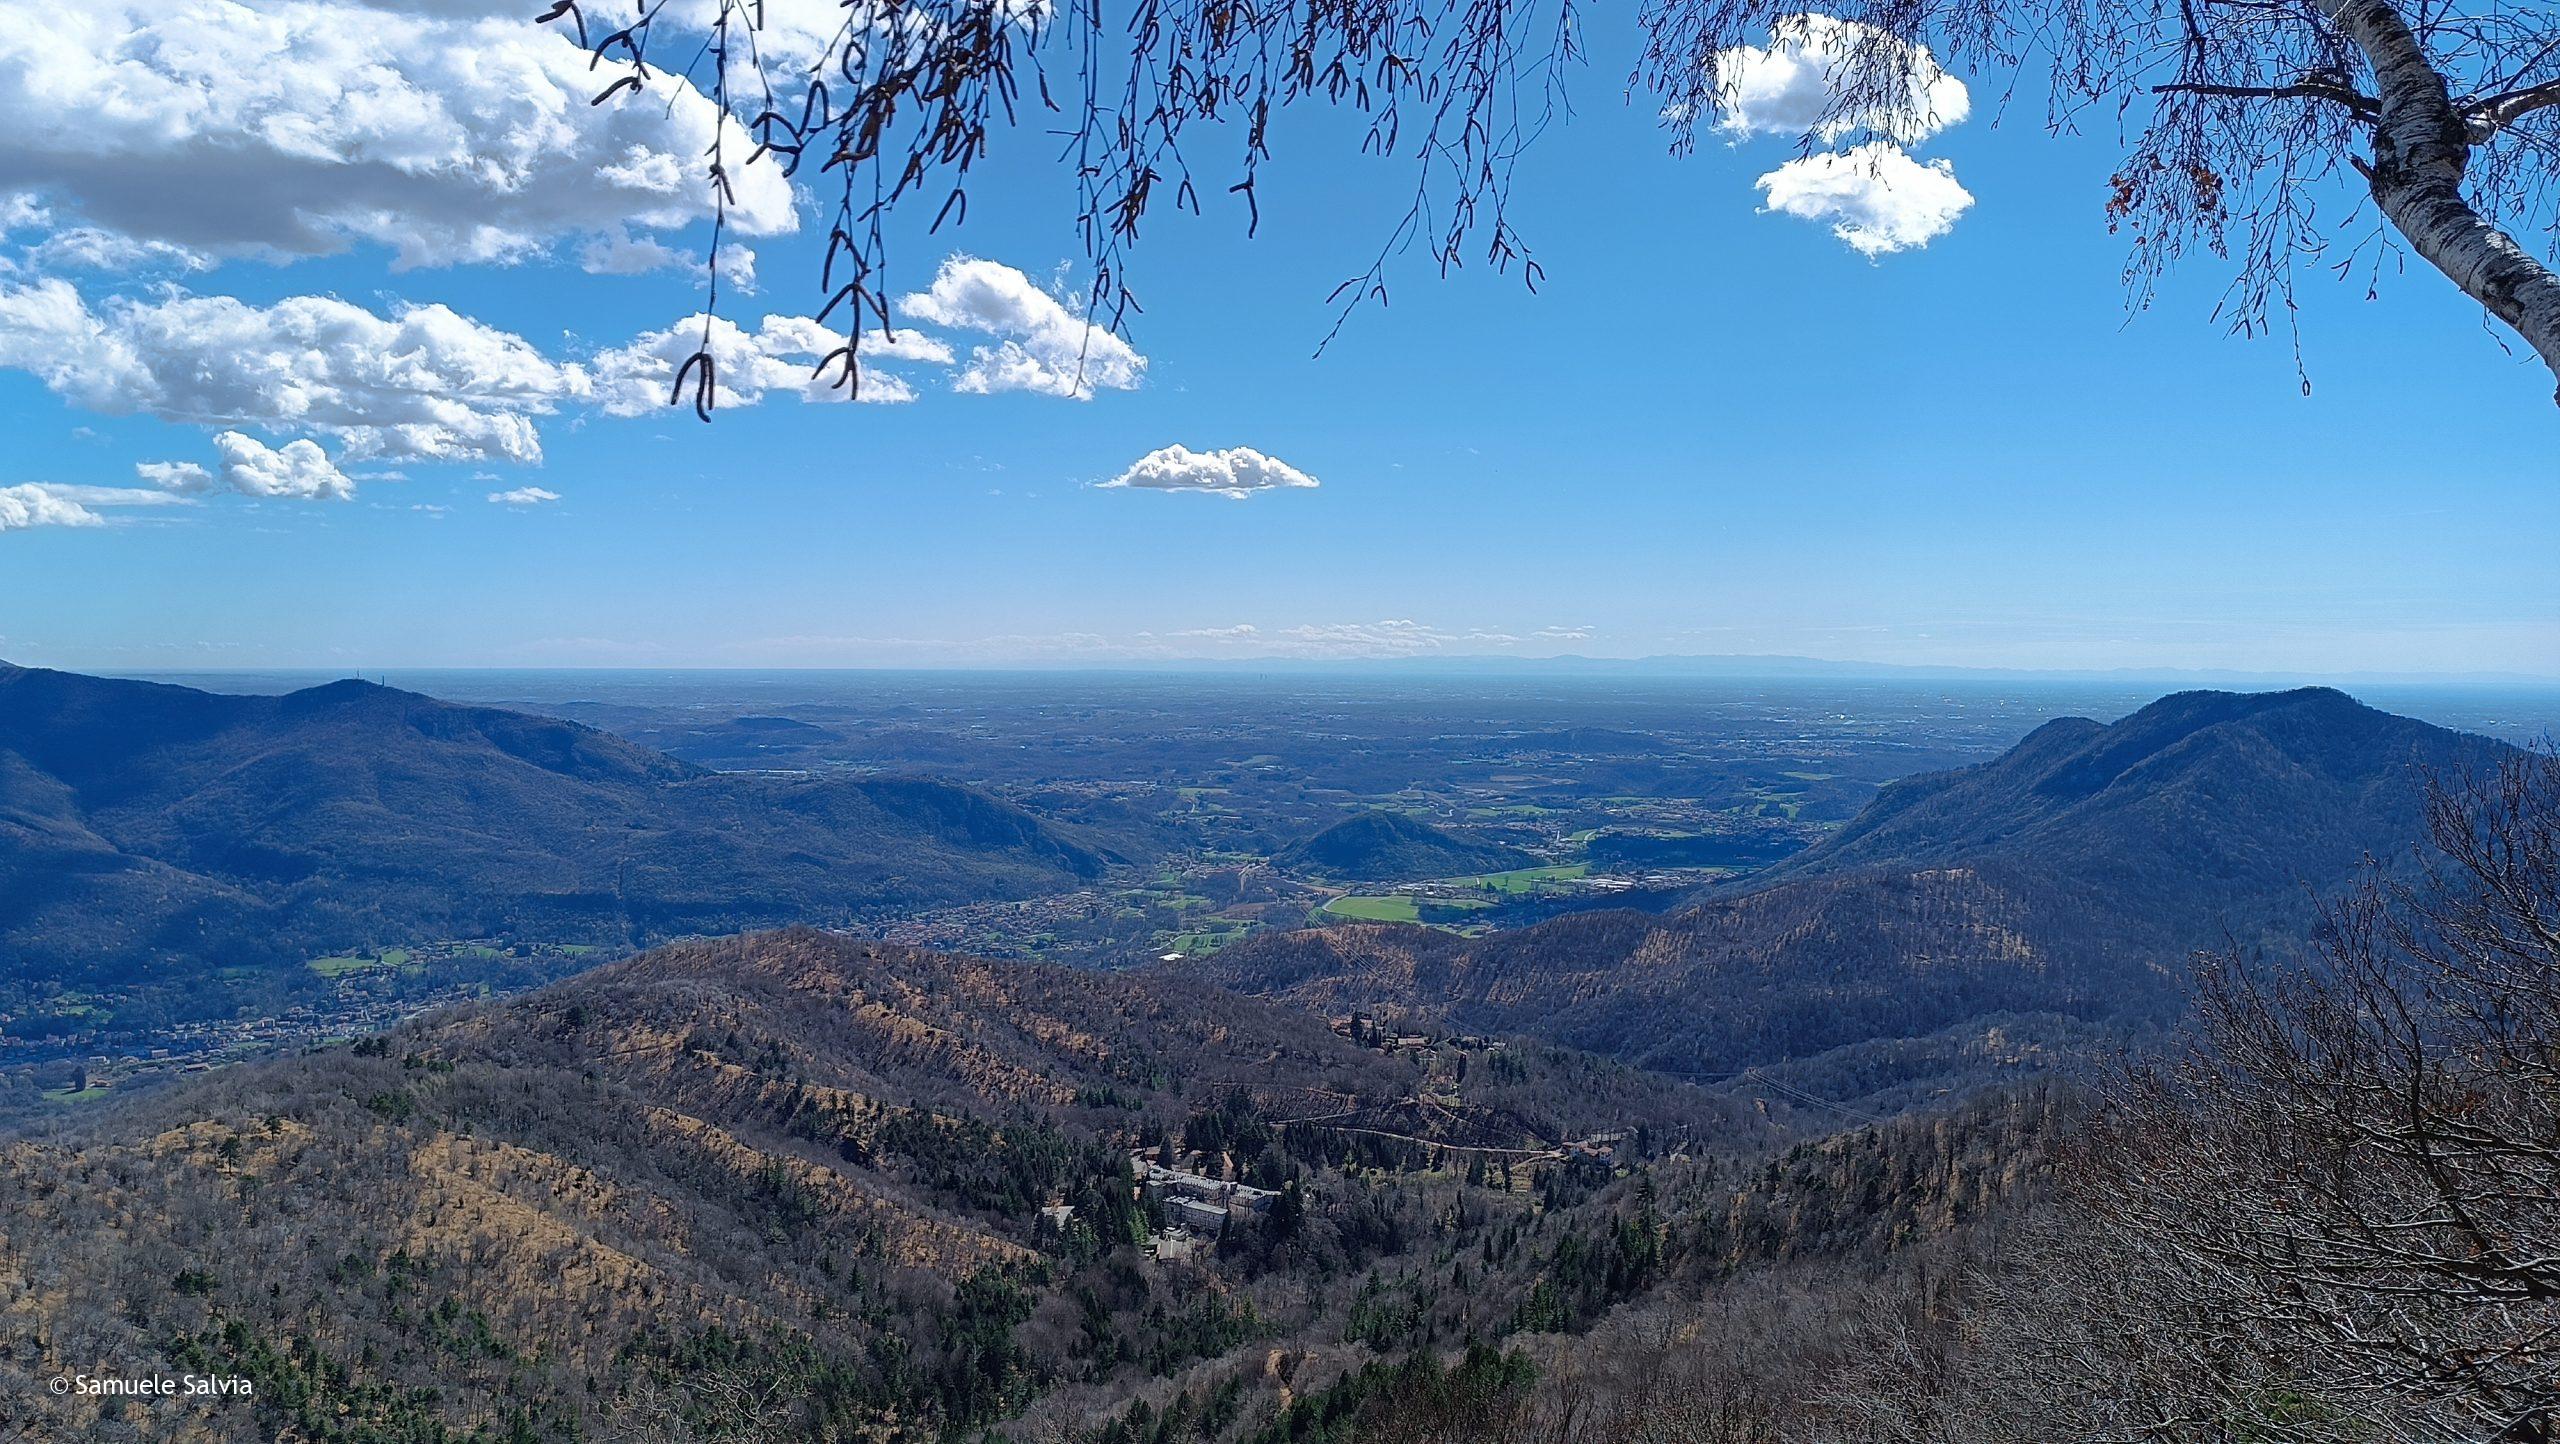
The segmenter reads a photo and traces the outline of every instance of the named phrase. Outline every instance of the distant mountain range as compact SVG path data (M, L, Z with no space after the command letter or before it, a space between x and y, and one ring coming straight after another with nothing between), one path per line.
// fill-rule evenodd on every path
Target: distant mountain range
M1986 681L2140 685L2281 687L2315 684L2411 686L2481 686L2560 691L2560 676L2501 670L2447 672L2383 671L2309 673L2225 668L2129 667L2107 668L2039 668L1840 660L1790 654L1658 654L1630 657L1605 655L1434 654L1372 657L1202 657L1106 660L1084 665L960 666L937 670L1328 673L1465 677L1558 676L1796 680Z
M1667 918L1621 912L1583 913L1475 940L1414 928L1331 929L1257 938L1195 966L1228 986L1331 1008L1382 1002L1443 1012L1468 1027L1533 1034L1657 1067L1715 1076L1781 1063L1868 1095L1977 1067L1993 1032L2018 1040L2159 1019L2175 1008L2183 963L2198 948L2297 946L2315 919L2317 897L2348 885L2368 859L2407 860L2421 835L2426 778L2491 762L2504 745L2373 710L2332 689L2261 694L2182 692L2110 725L2074 718L2046 724L1997 761L1894 783L1834 837Z
M1612 655L1433 654L1407 656L1114 658L1084 663L1033 662L778 669L730 668L393 668L381 678L441 690L487 678L569 676L623 680L710 674L755 678L1016 676L1260 672L1264 673L1486 678L1571 676L1762 681L1987 681L2021 683L2081 683L2138 687L2284 688L2311 685L2406 688L2488 688L2560 694L2560 675L2510 670L2313 672L2183 667L2050 668L1847 660L1781 653ZM117 675L226 690L285 692L331 676L329 672L293 668L144 672Z
M1549 657L1471 656L1428 657L1382 661L1376 665L1403 665L1425 670L1753 679L1879 679L1921 681L2081 682L2127 684L2279 687L2309 683L2506 686L2560 690L2560 677L2512 671L2303 673L2224 668L2128 667L2110 668L2039 668L1849 661L1785 654L1662 654L1637 657L1595 657L1569 654Z
M240 696L0 665L0 981L179 983L212 970L291 965L332 950L445 938L508 937L609 944L849 916L860 908L1027 895L1071 885L1105 866L1102 852L1026 811L963 786L906 777L781 777L715 773L571 722L443 701L346 680L281 696Z

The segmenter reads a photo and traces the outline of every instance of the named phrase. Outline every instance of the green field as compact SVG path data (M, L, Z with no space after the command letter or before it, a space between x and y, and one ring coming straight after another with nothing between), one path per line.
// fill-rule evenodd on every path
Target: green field
M1590 871L1589 863L1528 868L1448 880L1448 886L1477 887L1500 893L1515 894L1531 892L1544 883L1578 880L1587 876Z
M1348 896L1336 898L1325 904L1321 911L1331 917L1359 921L1421 923L1416 899L1407 895L1387 895L1383 896Z
M377 956L352 955L332 956L309 960L307 967L323 978L334 979L356 973L382 969L401 969L412 962L412 953L404 948L385 949Z
M1158 951L1178 954L1186 958L1206 956L1241 939L1251 931L1251 924L1211 918L1203 929L1175 934L1165 940Z
M76 1091L67 1089L48 1090L41 1095L46 1101L76 1103L94 1101L108 1096L109 1090L104 1086L93 1085Z
M1468 898L1420 897L1404 894L1352 895L1336 898L1319 909L1320 916L1341 920L1419 923L1438 926L1448 923L1454 915L1493 908L1495 904L1488 900Z
M382 959L359 956L335 956L311 959L306 966L323 978L334 979L387 966L397 966Z

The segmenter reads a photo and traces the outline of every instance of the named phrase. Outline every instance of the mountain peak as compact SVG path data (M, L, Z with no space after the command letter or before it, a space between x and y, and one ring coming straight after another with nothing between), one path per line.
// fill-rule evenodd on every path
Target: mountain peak
M435 702L426 696L356 678L346 678L290 692L277 700L286 713L300 713L397 702L402 705Z
M2348 806L2349 797L2384 779L2408 783L2390 790L2414 808L2421 793L2412 764L2452 769L2495 752L2500 744L2374 709L2331 687L2306 687L2276 692L2188 691L2168 695L2109 725L2075 717L2047 723L1993 762L1897 782L1836 836L1753 881L1865 868L1936 866L1951 860L2043 854L2209 858L2226 843L2238 852L2261 824L2279 834L2281 816ZM2402 839L2419 835L2414 810L2392 824Z
M2307 686L2289 689L2245 692L2201 688L2169 694L2144 707L2114 725L2122 727L2173 718L2191 720L2206 725L2287 710L2303 710L2349 715L2387 716L2332 686Z

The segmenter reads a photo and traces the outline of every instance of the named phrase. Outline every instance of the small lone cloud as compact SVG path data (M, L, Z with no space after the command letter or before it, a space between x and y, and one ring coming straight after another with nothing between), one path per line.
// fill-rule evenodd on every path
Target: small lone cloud
M524 508L554 503L562 499L560 494L541 487L526 486L509 490L488 493L486 500L490 503L519 508Z
M1143 489L1220 495L1240 500L1262 491L1319 487L1318 479L1269 455L1244 447L1198 452L1176 444L1148 453L1115 478L1098 484L1103 489Z
M215 435L214 444L220 459L220 477L225 484L244 495L273 498L348 500L355 494L355 483L334 465L320 446L310 439L298 439L276 449L240 432L228 431Z
M1868 257L1922 247L1949 232L1975 199L1958 181L1948 161L1920 162L1892 143L1872 142L1841 153L1822 153L1792 160L1757 180L1771 211L1828 224L1837 238Z

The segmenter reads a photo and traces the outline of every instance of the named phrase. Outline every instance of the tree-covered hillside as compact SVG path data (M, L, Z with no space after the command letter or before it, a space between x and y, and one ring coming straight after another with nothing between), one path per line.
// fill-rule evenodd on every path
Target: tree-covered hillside
M1537 858L1519 849L1473 839L1396 812L1371 809L1334 824L1280 852L1275 859L1280 865L1332 878L1356 881L1392 881L1463 876L1535 865Z
M122 1413L78 1398L40 1417L68 1437L369 1440L936 1437L1016 1420L1099 1422L1162 1380L1227 1390L1229 1423L1279 1407L1262 1361L1287 1352L1305 1390L1373 1361L1527 1331L1577 1329L1667 1272L1673 1258L1619 1227L1631 1170L1716 1195L1716 1229L1773 1129L1702 1092L1552 1049L1376 1035L1195 984L973 962L802 931L664 948L550 990L311 1055L211 1074L0 1152L0 1188L19 1201L0 1231L0 1354L36 1378L110 1359L254 1379L258 1404ZM1664 1216L1678 1256L1773 1250L1763 1224L1731 1243ZM1174 1201L1206 1196L1224 1224L1203 1230ZM1413 1292L1456 1257L1470 1286ZM761 1432L718 1433L723 1411L751 1407Z

